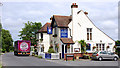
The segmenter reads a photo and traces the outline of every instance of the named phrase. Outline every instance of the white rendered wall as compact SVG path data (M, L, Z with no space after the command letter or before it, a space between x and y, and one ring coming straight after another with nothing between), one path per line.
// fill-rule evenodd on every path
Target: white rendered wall
M105 45L105 49L106 51L106 46L108 46L108 43L112 43L113 44L109 46L111 47L107 50L112 51L113 51L113 46L115 45L115 41L111 39L111 38L104 34L104 33L94 26L94 25L88 18L84 13L81 9L81 12L79 14L73 13L71 14L73 14L72 17L73 15L72 20L69 25L68 25L71 30L72 28L72 31L73 41L76 43L72 46L75 46L72 48L80 47L78 45L78 41L83 40L87 41L86 42L91 44L91 49L92 50L87 52L92 52L93 49L92 48L94 46L96 46L96 43L104 43ZM90 41L87 40L87 28L92 28L92 40ZM72 8L72 12L76 12L77 10L77 8ZM103 42L100 42L101 41Z
M50 35L46 33L43 33L43 41L42 42L40 41L41 37L41 33L38 33L37 37L38 36L39 36L39 40L38 44L42 45L40 44L44 45L44 52L48 52L48 50L50 46Z

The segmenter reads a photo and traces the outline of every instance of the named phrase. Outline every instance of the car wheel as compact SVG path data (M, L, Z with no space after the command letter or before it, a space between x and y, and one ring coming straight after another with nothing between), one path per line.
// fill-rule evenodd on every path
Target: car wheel
M114 57L113 60L116 61L119 59L116 57Z
M101 61L102 61L102 57L99 57L98 60Z

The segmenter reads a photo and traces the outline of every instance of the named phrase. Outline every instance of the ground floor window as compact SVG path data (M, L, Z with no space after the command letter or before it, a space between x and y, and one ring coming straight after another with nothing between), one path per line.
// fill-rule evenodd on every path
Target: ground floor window
M44 45L42 45L41 48L41 52L44 52Z
M97 43L96 46L96 50L99 51L104 51L105 49L105 44L101 43Z
M90 51L91 49L91 44L88 43L86 46L86 50Z

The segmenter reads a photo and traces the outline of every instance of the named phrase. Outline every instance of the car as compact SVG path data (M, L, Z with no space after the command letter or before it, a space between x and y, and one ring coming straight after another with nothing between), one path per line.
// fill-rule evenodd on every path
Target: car
M96 59L100 61L102 61L104 59L111 59L115 61L117 61L119 58L120 57L116 54L112 52L106 51L96 51L92 54L92 58L93 60Z

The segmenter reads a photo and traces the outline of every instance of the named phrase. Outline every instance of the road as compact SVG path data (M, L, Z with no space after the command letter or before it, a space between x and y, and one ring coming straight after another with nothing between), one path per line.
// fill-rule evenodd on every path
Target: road
M2 56L2 65L5 66L110 66L110 67L114 66L118 66L118 61L98 61L88 60L74 61L70 61L58 60L54 60L40 59L36 57L30 56L15 56L14 57L13 52L9 52L11 53L7 53L3 55Z
M52 62L49 62L44 59L40 59L36 57L28 56L14 56L12 51L11 53L7 53L3 55L2 56L2 65L5 66L61 66L61 64L57 64Z

